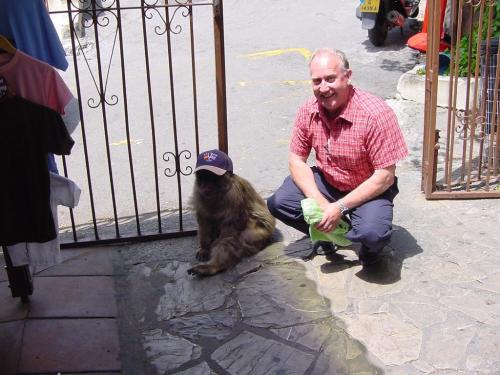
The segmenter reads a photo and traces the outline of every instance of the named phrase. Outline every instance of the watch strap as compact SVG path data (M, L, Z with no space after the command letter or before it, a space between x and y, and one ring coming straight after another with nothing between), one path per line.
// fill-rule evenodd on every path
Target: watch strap
M336 201L336 202L340 209L341 214L343 215L347 214L350 210L344 203L341 199L340 199Z

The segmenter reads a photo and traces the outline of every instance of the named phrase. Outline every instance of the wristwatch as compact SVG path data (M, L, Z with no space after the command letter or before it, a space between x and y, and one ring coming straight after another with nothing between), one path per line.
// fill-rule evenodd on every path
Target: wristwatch
M336 201L336 202L340 209L340 211L342 215L345 215L351 210L346 206L345 205L341 199L340 199Z

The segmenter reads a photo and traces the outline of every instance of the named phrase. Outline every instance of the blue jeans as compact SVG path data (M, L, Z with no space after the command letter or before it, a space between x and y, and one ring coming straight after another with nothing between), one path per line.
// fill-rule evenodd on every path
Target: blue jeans
M380 251L389 243L392 232L393 208L393 199L398 193L397 178L395 178L394 184L380 195L350 211L350 216L352 227L345 237L354 242L360 242L368 253L376 253ZM284 223L308 235L310 226L305 222L300 203L305 197L289 175L278 189L267 201L268 208L273 216ZM329 185L322 173L315 167L311 167L319 191L332 203L345 196L348 192L342 192Z

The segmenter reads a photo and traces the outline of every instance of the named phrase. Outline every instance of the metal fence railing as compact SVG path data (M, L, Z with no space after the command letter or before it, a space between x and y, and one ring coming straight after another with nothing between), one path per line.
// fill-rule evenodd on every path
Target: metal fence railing
M64 41L71 67L64 74L65 80L79 100L81 121L80 126L73 134L76 143L70 156L62 159L64 174L83 188L79 206L59 215L61 241L64 247L85 246L126 241L139 241L195 234L196 222L186 209L187 201L194 180L192 174L200 147L227 149L223 13L222 0L66 0L64 9L50 8L51 16L67 19L67 37Z
M422 187L427 199L494 198L500 198L500 134L499 91L500 75L498 42L500 35L500 2L492 0L459 0L451 2L451 46L445 53L450 54L448 76L439 76L439 42L442 37L440 27L441 1L428 1L427 6L431 7L429 14L428 48L426 59L426 90L423 161L422 166ZM448 93L448 104L446 110L437 107L438 88L442 85L448 85L444 91Z

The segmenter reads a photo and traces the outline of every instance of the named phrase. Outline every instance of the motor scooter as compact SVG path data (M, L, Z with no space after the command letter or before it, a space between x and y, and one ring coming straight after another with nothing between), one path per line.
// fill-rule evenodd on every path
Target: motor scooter
M362 28L368 30L368 37L371 43L375 46L382 46L385 42L388 32L391 28L403 26L407 18L413 18L417 16L419 11L419 6L420 0L360 0L360 4L356 9L356 17L362 21Z

